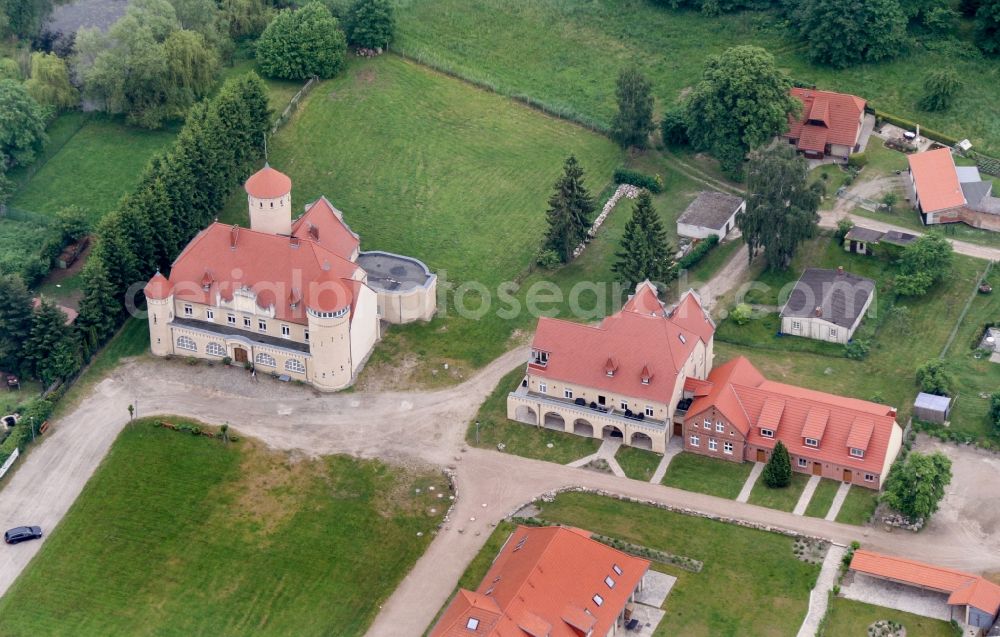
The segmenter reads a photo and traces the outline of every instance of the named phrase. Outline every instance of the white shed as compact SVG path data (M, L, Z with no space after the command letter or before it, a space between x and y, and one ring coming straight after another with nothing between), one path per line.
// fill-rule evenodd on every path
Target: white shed
M735 217L746 209L746 201L739 197L714 191L702 191L698 196L686 209L679 218L677 224L677 231L679 235L698 239L704 239L714 234L721 241L736 225Z

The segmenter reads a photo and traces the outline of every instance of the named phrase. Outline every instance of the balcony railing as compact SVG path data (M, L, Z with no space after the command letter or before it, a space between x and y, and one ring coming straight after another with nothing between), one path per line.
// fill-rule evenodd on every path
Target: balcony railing
M563 399L532 391L520 386L513 394L520 396L529 397L542 403L565 410L569 410L579 413L583 417L587 416L594 417L603 417L626 424L633 427L647 428L653 431L661 432L665 430L667 424L662 420L655 420L649 417L626 416L624 412L608 405L598 405L590 408L589 403L581 405L570 399Z

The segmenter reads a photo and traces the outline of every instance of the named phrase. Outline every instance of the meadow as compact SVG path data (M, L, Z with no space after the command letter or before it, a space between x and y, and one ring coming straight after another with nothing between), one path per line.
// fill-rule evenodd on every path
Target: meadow
M843 70L814 65L806 60L807 44L791 34L781 18L769 12L749 12L707 17L696 11L673 10L647 0L491 0L480 2L457 0L405 0L400 3L398 37L392 49L489 86L502 93L527 99L600 128L607 128L614 111L614 82L621 67L635 63L651 80L661 109L674 103L683 90L698 82L706 57L736 45L753 44L769 50L792 78L827 89L853 93L868 99L878 109L916 121L957 138L967 137L981 149L1000 154L1000 124L992 114L1000 92L1000 66L969 51L941 45L945 43L914 38L909 51L894 61L862 65ZM978 78L966 84L953 109L942 113L921 112L916 105L922 93L922 78L928 69L946 65L955 68L960 76Z
M308 459L271 451L249 438L230 443L154 427L150 420L139 420L121 434L61 524L53 531L33 561L0 602L0 635L248 635L362 635L387 597L425 549L442 514L428 512L437 501L426 487L448 490L444 477L435 473L416 473L379 463L338 456Z

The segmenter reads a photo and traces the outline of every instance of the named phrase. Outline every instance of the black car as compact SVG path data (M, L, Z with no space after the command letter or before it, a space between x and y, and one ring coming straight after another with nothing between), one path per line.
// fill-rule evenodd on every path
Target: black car
M42 538L42 531L40 527L36 526L22 526L13 528L5 532L4 537L4 541L9 544L14 544L28 540Z

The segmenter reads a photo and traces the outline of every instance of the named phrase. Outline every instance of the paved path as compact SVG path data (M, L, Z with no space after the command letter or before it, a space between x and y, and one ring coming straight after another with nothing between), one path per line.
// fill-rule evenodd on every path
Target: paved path
M829 602L829 593L836 583L837 577L842 560L846 552L846 547L835 545L830 547L824 560L816 584L810 594L809 609L796 637L815 637L821 621L826 614Z
M749 475L736 499L737 502L742 503L747 503L753 489L764 468L764 463L759 462L755 462L753 467Z
M668 442L666 451L660 461L649 482L653 484L660 484L662 481L671 462L677 455L683 451L683 440L682 436L672 436Z
M607 438L602 443L597 453L597 457L606 461L614 475L620 477L626 477L625 473L616 459L615 456L622 443L621 439Z
M805 488L793 510L793 514L800 516L804 515L809 503L811 500L816 489L820 482L821 478L818 476L813 475L809 479Z
M828 511L824 519L827 521L835 521L851 488L851 483L841 483Z

